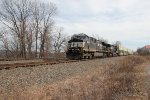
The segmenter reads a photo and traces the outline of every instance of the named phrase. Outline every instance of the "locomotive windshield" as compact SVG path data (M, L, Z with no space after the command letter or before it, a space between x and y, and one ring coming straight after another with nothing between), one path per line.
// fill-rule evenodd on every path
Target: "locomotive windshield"
M86 38L86 36L74 36L70 39L78 39L82 40Z
M76 39L83 40L87 38L88 36L86 34L80 33L82 34L77 34L73 35L71 39Z
M75 42L83 42L83 40L74 38L69 41L68 42L68 43Z

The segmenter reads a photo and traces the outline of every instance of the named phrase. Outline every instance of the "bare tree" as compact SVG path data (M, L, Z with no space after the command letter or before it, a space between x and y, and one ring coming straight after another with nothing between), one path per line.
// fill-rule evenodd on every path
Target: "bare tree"
M46 46L50 44L49 41L50 43L50 37L54 22L52 19L52 18L56 13L56 8L54 4L50 3L51 4L47 4L41 3L42 4L36 3L35 2L34 9L32 10L33 14L33 16L35 23L34 21L35 35L36 53L36 57L37 57L38 45L38 36L40 39L40 57L44 57L45 55L45 53L47 53L49 48L48 47L50 46Z
M35 42L36 46L35 45L36 57L37 57L38 48L38 44L40 48L40 57L43 57L47 47L45 46L49 44L48 43L52 28L54 22L52 19L54 18L52 18L56 12L56 8L54 4L50 3L50 4L41 3L37 1L34 2L29 0L3 0L2 3L0 13L0 20L9 30L9 32L12 36L13 34L14 39L17 43L17 50L19 53L20 57L25 58L28 56L26 55L31 55L32 53L33 43ZM34 40L35 38L35 41Z
M145 56L150 55L150 49L144 47L142 48L138 48L137 51L138 54L141 55Z
M27 51L27 57L29 58L33 58L32 52L33 38L34 32L33 34L34 30L32 27L30 27L26 35L26 39Z
M0 34L0 40L2 44L2 50L5 51L5 54L2 54L7 58L8 58L12 55L13 55L12 51L10 47L10 42L9 44L8 37L5 35L9 35L5 32L7 31L1 31Z
M57 28L56 31L55 36L54 34L53 39L54 45L53 43L55 53L60 53L63 48L64 45L65 47L66 40L67 42L66 36L64 36L62 32L63 30L63 28L61 27L59 28Z
M36 21L32 24L34 24L35 34L35 47L36 45L35 50L35 56L37 59L38 47L38 40L39 32L40 24L42 20L43 17L40 15L43 14L39 11L41 11L38 6L37 3L35 3L34 8L32 11L33 16L33 20Z
M44 52L45 52L46 43L50 42L49 41L48 36L49 38L51 34L51 30L53 25L53 21L51 20L52 12L50 13L46 13L46 11L44 15L48 17L46 18L44 18L43 23L43 27L41 31L40 32L41 37L39 38L41 38L40 51L40 56L42 57ZM53 9L54 9L54 8L53 7Z
M17 2L14 0L3 0L2 3L2 10L0 12L1 22L7 26L12 32L13 33L18 37L15 38L18 38L19 42L20 56L25 58L26 56L26 51L25 38L27 30L27 22L28 18L30 15L30 11L32 8L31 3L29 1L25 0L20 0Z
M71 36L68 36L64 35L65 39L64 37L65 40L63 44L63 47L62 47L65 53L67 51L68 47L68 41L70 40Z

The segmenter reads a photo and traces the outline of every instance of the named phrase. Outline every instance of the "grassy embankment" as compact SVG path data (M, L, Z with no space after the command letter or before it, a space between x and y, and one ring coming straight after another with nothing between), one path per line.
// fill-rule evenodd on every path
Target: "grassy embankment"
M22 100L26 99L27 100L79 100L148 100L148 94L145 82L147 74L147 65L143 63L147 62L146 58L138 56L128 56L130 57L126 57L122 60L112 65L113 64L111 64L107 66L111 66L109 70L107 70L102 73L100 69L95 69L91 71L86 72L81 76L77 76L63 81L49 86L33 87L27 89L23 91L18 89L11 96L6 94L2 95L8 99Z

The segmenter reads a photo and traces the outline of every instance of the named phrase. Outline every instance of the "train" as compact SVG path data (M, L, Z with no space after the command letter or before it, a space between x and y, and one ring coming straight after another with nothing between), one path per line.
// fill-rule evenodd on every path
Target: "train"
M117 44L110 44L104 41L99 40L95 38L89 36L83 33L79 33L81 34L74 34L68 42L67 50L66 53L66 57L70 59L91 59L97 57L108 57L123 56L132 55L133 53L133 51L124 47L120 44L119 43Z

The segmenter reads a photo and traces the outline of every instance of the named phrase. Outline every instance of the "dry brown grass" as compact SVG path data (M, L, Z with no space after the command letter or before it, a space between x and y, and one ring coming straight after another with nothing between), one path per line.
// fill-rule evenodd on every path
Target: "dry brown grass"
M142 83L138 85L139 77L137 77L137 73L141 71L142 69L137 71L137 70L136 66L145 62L146 62L146 59L142 57L138 56L128 56L130 57L125 57L122 61L112 65L112 64L107 65L107 66L111 66L109 70L105 70L103 73L99 68L91 70L85 73L81 76L77 76L66 80L61 82L59 82L49 86L43 86L39 87L39 86L28 87L24 87L20 89L15 88L13 93L8 94L0 92L0 99L9 100L60 100L142 100L140 99L145 100L147 99L147 94L144 94L145 90L143 89L142 82L139 83Z
M113 71L110 73L110 77L109 82L110 80L112 84L113 84L117 82L118 83L117 85L113 85L109 88L109 92L104 96L105 98L103 99L108 100L147 100L147 93L146 95L138 94L138 93L142 91L143 92L143 90L142 90L141 85L138 85L137 84L138 81L140 81L138 77L137 79L137 75L142 72L143 69L146 69L143 67L141 71L137 72L137 70L136 66L145 62L146 60L145 58L138 56L134 57L136 56L131 56L129 57L128 57L121 61L119 64L120 68L119 66L118 69ZM140 86L140 88L138 87ZM145 90L144 91L145 93Z
M121 100L125 99L138 100L144 99L145 100L147 98L147 94L140 94L138 93L143 92L143 90L137 86L135 86L135 83L137 80L135 72L135 66L144 62L145 62L145 58L139 56L137 57L133 56L129 56L120 62L109 66L113 66L108 70L104 72L106 73L100 73L98 69L97 70L97 71L88 72L87 76L82 76L77 79L68 80L63 83L60 85L58 87L52 94L52 96L53 100Z
M146 95L138 95L137 92L141 91L139 90L137 91L135 87L136 86L133 86L136 79L134 72L134 66L135 66L144 62L145 62L145 59L142 57L137 57L131 56L126 58L120 62L113 65L109 65L109 66L113 66L108 70L104 72L106 73L100 73L98 69L91 72L86 73L86 75L82 76L77 79L74 79L67 81L59 86L55 92L57 94L53 94L52 96L53 100L101 100L99 99L106 100L112 100L131 99L133 100L138 99L145 99Z

